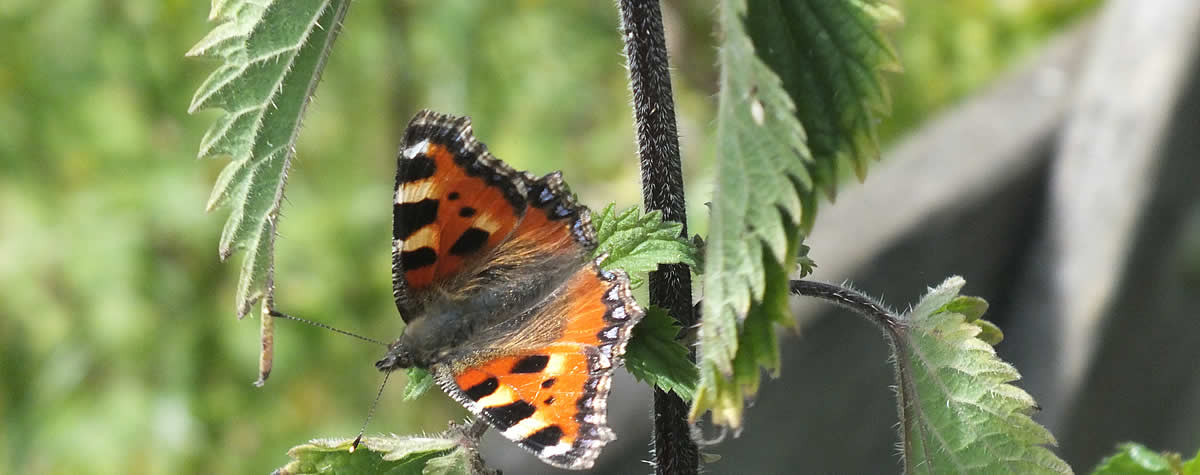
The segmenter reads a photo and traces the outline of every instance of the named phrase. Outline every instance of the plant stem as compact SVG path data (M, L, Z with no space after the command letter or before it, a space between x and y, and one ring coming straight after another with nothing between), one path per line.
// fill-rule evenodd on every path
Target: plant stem
M914 446L908 436L920 410L916 385L913 379L913 370L910 365L911 357L907 343L906 320L867 295L850 288L817 282L798 280L791 280L790 289L793 294L818 298L846 308L867 319L882 329L892 349L896 373L899 404L900 427L899 434L903 454L914 454ZM906 468L911 468L911 459L905 458Z
M903 319L874 299L853 289L835 285L817 282L801 280L791 280L790 289L793 294L818 298L828 301L853 311L866 318L884 329L890 336L898 331L904 324Z
M657 0L619 0L621 27L631 84L643 189L644 206L647 211L658 210L662 212L663 219L683 223L682 236L686 237L686 212L680 155L661 8ZM699 468L698 449L691 437L687 404L676 394L655 389L655 465L657 473L697 473ZM686 329L698 323L692 304L690 269L685 264L663 265L649 275L650 304L663 307ZM690 359L695 360L694 350Z

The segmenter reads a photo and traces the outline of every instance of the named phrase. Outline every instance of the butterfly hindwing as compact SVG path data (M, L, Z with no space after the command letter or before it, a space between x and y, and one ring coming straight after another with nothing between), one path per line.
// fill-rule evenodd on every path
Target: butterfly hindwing
M588 468L593 464L602 447L615 438L606 421L606 406L614 366L623 353L632 328L644 313L630 297L627 277L621 272L602 271L592 262L567 281L554 299L539 309L533 319L560 322L560 336L552 344L499 357L488 358L476 365L444 370L439 377L442 387L476 414L486 420L505 436L552 464L563 468Z
M602 389L606 392L609 379L604 373L612 370L600 366L596 348L569 344L555 344L532 352L497 358L475 367L468 368L459 373L439 378L445 389L474 413L485 420L503 435L555 465L571 468L592 464L586 455L613 438L612 431L605 426L603 413L583 412L590 394ZM590 414L586 421L576 416Z
M521 175L488 153L485 146L474 139L469 120L423 111L410 122L398 160L393 218L393 277L396 302L403 318L407 321L421 309L421 293L460 274L471 263L507 239L525 213L527 192Z

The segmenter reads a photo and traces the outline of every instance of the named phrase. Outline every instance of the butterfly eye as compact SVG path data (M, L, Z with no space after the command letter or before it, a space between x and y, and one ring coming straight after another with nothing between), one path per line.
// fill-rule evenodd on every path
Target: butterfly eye
M398 342L389 345L389 351L384 357L375 363L377 369L384 372L412 367L414 364L414 359L412 353Z
M375 363L375 367L380 371L389 371L395 367L395 357L389 354Z

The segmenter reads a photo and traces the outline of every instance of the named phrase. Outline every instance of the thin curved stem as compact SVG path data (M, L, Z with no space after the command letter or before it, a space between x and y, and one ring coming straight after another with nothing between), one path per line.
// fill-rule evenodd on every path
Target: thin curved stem
M897 382L898 409L900 420L900 443L904 454L914 453L912 443L908 436L920 410L916 385L913 379L913 370L910 365L911 357L910 350L906 343L907 339L907 322L903 316L897 314L872 297L847 287L817 282L801 280L793 280L789 282L792 294L813 297L827 301L848 309L872 322L882 329L892 349Z
M903 318L873 298L851 288L818 282L802 280L791 280L790 289L793 294L818 298L838 305L851 310L883 328L890 333L894 333L898 329L904 326Z

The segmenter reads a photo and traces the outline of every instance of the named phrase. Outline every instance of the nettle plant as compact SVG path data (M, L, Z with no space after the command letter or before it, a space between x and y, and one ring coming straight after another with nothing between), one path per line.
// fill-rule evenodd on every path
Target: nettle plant
M786 303L795 294L844 306L878 325L894 353L902 466L908 473L988 472L1069 473L1072 469L1045 447L1055 442L1051 434L1030 418L1036 402L1012 383L1020 377L1015 369L997 358L992 346L1003 336L995 326L980 318L988 306L982 299L958 295L965 281L950 276L902 315L853 289L802 280L813 268L802 240L811 230L820 195L833 197L842 170L850 166L861 180L880 153L875 125L891 108L881 73L899 70L899 61L880 28L898 23L898 11L884 0L721 0L717 5L719 78L716 125L717 161L708 237L688 239L679 149L661 13L656 1L620 0L617 7L632 92L646 212L608 208L593 215L599 250L609 255L603 266L624 270L649 289L646 317L635 327L624 366L636 377L655 387L655 444L652 457L659 473L695 473L702 460L691 426L708 413L714 425L739 428L746 400L758 392L762 373L781 371L776 328L795 325ZM235 305L239 318L261 308L260 386L271 372L276 306L273 250L287 176L304 114L341 30L351 0L213 1L211 17L220 23L188 53L221 59L221 65L197 91L190 111L216 107L226 112L202 139L200 157L228 156L232 159L219 176L207 208L232 208L219 243L221 259L244 252ZM455 426L438 436L349 438L315 440L290 450L293 460L278 473L344 472L435 473L490 472L475 450L487 424ZM410 369L405 400L428 390L434 379L421 370ZM1125 462L1138 447L1130 446L1113 463ZM693 275L702 299L693 306Z

